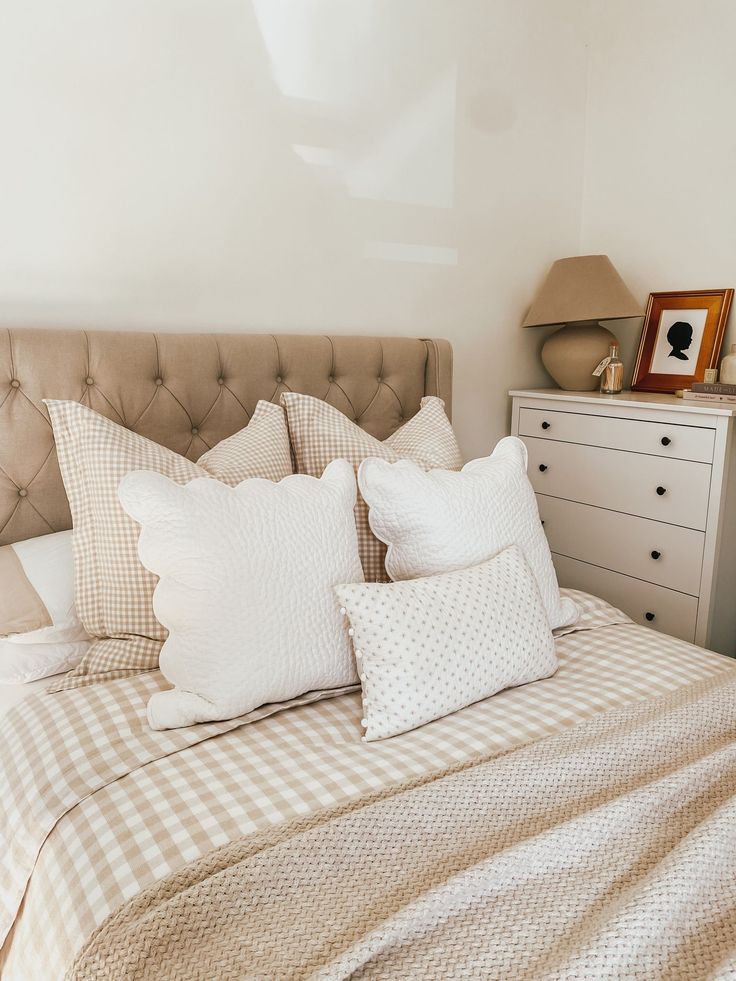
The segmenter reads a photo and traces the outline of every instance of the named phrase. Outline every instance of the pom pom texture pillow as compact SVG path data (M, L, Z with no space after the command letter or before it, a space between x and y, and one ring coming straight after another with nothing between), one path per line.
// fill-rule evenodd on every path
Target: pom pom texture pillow
M371 741L399 734L446 715L506 688L551 676L557 666L553 638L536 584L519 548L514 545L483 564L457 572L392 584L343 585L335 590L350 619L363 692L365 739Z
M357 491L353 468L344 461L334 461L320 480L296 474L276 483L248 479L234 488L210 479L197 479L183 486L159 474L144 472L130 474L121 481L119 496L125 511L141 525L139 552L144 566L161 578L154 594L155 613L170 633L160 653L160 668L175 689L153 695L148 706L149 723L157 730L238 717L263 704L287 700L304 693L354 684L357 680L353 654L334 589L337 583L362 580L353 512Z
M462 457L451 425L445 413L443 400L433 396L422 398L419 412L382 442L364 431L336 408L311 396L288 392L282 394L281 401L286 409L290 436L294 453L297 471L319 477L330 461L339 458L348 460L356 470L363 459L370 456L392 461L407 457L424 469L434 468L459 469L462 464ZM359 495L356 508L359 548L366 581L386 581L388 577L384 568L385 546L372 535L368 522L367 506Z
M120 479L131 471L145 469L155 470L182 484L199 477L212 476L232 485L252 476L278 480L293 471L284 410L268 402L259 402L248 426L213 447L196 463L115 423L74 401L48 401L61 471L73 518L77 613L94 642L78 667L50 689L54 691L121 677L156 668L166 632L154 615L151 601L157 579L141 565L137 555L138 527L121 508L117 495Z
M520 547L535 577L552 629L576 622L578 611L571 599L561 597L549 548L540 520L535 495L526 473L527 455L525 444L515 437L507 437L498 443L491 456L468 462L459 473L437 470L427 473L407 460L391 464L379 459L367 459L359 469L360 490L370 509L369 520L374 534L387 544L386 569L392 580L403 580L466 568L487 560L514 543Z

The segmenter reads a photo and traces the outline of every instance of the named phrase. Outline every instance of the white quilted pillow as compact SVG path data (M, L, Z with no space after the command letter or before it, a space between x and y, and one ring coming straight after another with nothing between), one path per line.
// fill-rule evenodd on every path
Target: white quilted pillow
M369 506L370 527L377 538L387 544L386 569L392 580L403 580L466 568L487 560L514 543L520 547L536 579L552 629L576 622L578 611L571 599L561 597L547 541L540 520L534 492L526 474L527 452L524 443L515 437L506 437L498 443L491 456L469 462L458 472L439 470L426 472L406 459L392 464L379 459L365 459L359 470L359 490Z
M330 460L347 459L356 469L366 457L379 457L386 460L411 459L426 470L435 467L460 469L462 458L451 424L445 413L443 400L430 396L422 398L419 411L383 442L373 437L335 407L317 398L294 392L284 392L280 399L287 413L289 433L297 471L319 477ZM359 549L366 581L387 581L384 563L385 548L371 533L368 522L367 506L359 495L355 515L358 532Z
M160 668L175 689L154 695L148 703L148 719L153 729L166 729L240 716L263 704L287 700L308 691L330 689L355 683L357 679L350 641L332 587L346 581L363 581L353 511L357 493L353 469L346 461L334 461L320 479L298 474L275 483L255 477L233 487L205 477L181 485L156 472L134 472L123 478L118 492L124 510L142 526L138 550L143 565L161 578L153 598L155 614L170 633L160 654Z
M408 731L510 687L550 676L557 668L554 642L537 586L519 548L514 545L487 562L465 570L410 581L387 584L341 585L335 590L351 622L363 691L365 739L370 742Z

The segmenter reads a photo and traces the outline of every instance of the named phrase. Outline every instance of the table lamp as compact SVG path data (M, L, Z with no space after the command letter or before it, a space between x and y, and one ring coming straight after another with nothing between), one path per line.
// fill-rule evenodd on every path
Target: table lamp
M560 259L554 262L522 325L528 327L565 324L545 341L541 354L543 365L561 389L575 391L590 391L598 388L599 380L591 374L599 362L608 355L610 343L618 341L613 333L597 321L640 317L643 311L606 255L586 255Z

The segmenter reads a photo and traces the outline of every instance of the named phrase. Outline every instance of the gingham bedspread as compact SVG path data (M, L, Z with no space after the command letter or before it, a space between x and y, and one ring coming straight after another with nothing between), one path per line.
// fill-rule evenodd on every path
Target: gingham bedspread
M575 630L557 638L560 668L552 678L502 693L413 732L379 743L362 743L358 692L294 706L245 725L242 719L159 733L147 728L144 706L151 693L166 686L159 672L56 695L33 697L8 714L0 733L0 840L3 850L0 868L0 918L3 938L2 978L60 978L94 928L131 896L214 847L269 826L462 762L491 748L500 751L548 736L601 712L655 696L735 668L734 661L637 626L600 600L570 591L584 612Z

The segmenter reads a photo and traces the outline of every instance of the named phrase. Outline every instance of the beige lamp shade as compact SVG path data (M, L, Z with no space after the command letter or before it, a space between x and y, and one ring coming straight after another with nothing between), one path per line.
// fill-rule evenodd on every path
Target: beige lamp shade
M529 327L637 317L642 315L642 310L607 255L588 255L560 259L554 262L523 323L522 327Z
M610 344L616 341L615 336L597 321L639 317L643 311L606 255L591 255L559 259L553 265L522 325L526 327L566 325L548 338L542 349L542 360L548 372L562 389L578 391L590 391L598 387L599 379L591 372L608 353Z

